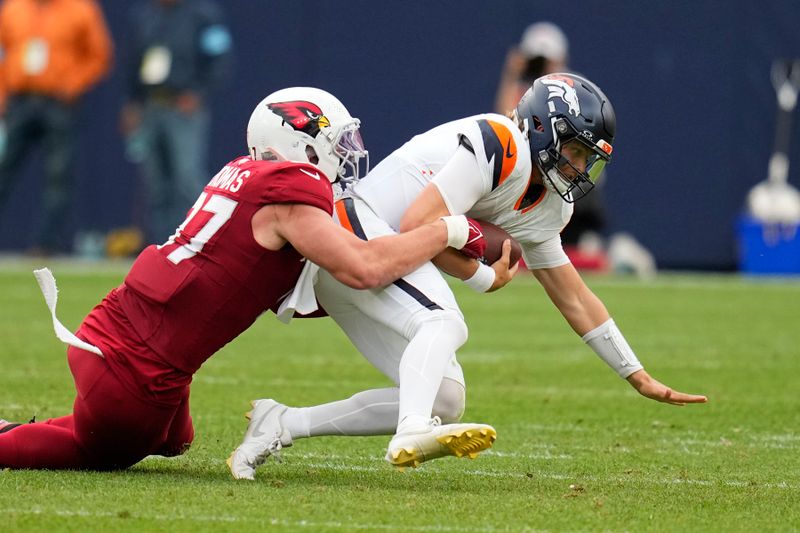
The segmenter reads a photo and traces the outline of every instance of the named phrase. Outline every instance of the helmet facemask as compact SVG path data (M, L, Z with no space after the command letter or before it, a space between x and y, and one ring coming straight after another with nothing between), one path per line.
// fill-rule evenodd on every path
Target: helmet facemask
M540 151L536 156L536 163L542 173L542 177L545 185L548 189L560 195L565 202L572 203L586 196L595 186L607 163L610 159L612 148L605 140L601 139L595 143L590 132L578 132L567 119L553 117L551 124L555 141L550 148ZM572 164L567 156L562 153L564 145L571 142L579 142L590 151L583 171Z
M350 122L344 125L334 132L324 129L320 132L325 135L339 160L336 172L336 179L345 182L356 181L369 170L369 161L368 152L365 148L360 132L360 119L353 118ZM362 159L364 160L362 173Z

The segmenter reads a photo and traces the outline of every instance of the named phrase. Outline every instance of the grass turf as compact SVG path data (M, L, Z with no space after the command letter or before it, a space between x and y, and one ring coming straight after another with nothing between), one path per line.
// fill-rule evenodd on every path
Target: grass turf
M646 400L610 372L572 332L531 277L526 275L498 294L477 295L459 285L453 285L470 326L470 339L459 355L468 381L467 420L491 423L499 430L495 447L474 461L446 458L399 474L381 459L389 437L301 439L283 453L284 463L269 462L260 468L256 483L232 481L224 462L246 428L243 415L251 398L272 397L297 406L339 399L363 389L387 385L387 381L360 358L331 320L294 321L288 328L267 315L208 362L194 379L192 404L197 436L190 453L177 459L149 458L127 471L109 473L0 470L0 508L4 531L195 531L199 530L420 531L615 531L619 530L780 531L800 528L800 431L798 320L800 313L800 284L796 281L750 281L724 276L664 276L649 284L626 278L588 278L589 285L604 300L647 368L656 378L680 390L709 394L709 404L679 408ZM55 338L29 264L2 263L0 271L0 417L20 421L68 413L74 392L62 347ZM61 289L58 315L68 327L76 327L82 318L124 276L124 265L86 267L57 263L52 266Z

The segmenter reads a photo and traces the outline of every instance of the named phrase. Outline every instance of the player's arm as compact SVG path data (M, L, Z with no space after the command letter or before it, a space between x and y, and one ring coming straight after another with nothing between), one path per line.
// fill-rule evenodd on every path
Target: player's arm
M406 210L401 219L400 226L400 231L407 231L436 219L441 216L464 214L471 209L480 198L491 190L491 186L482 175L475 156L466 146L461 145Z
M556 267L533 270L534 275L544 288L551 300L577 334L614 370L625 379L643 396L659 401L676 405L683 405L687 403L702 403L708 401L705 396L681 393L670 388L651 377L645 370L610 316L604 304L586 285L571 263Z
M386 285L414 270L449 245L462 247L467 239L467 227L465 218L451 219L449 223L439 219L405 234L376 238L369 241L362 240L335 224L332 218L321 209L304 204L273 204L261 208L253 218L253 229L256 240L267 249L279 250L287 241L302 255L329 272L340 282L357 289L367 289Z
M443 216L466 213L487 191L488 186L481 178L475 155L462 145L435 177L423 190L405 212L400 223L400 232L406 232ZM483 273L484 285L480 287L480 292L490 292L501 288L511 280L516 272L516 264L509 268L509 256L504 253L503 257L491 266L492 274L486 271L478 272L481 267L478 261L469 258L449 247L431 260L436 266L450 275L468 282ZM510 254L510 243L507 250Z

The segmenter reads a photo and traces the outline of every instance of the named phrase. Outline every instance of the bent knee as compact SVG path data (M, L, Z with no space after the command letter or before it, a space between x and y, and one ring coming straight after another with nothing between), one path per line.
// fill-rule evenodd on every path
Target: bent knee
M468 338L468 327L462 316L457 312L450 310L444 311L439 311L429 314L420 315L410 333L413 336L420 335L424 331L437 336L449 339L454 346L453 351L465 343Z
M463 415L465 408L465 390L463 385L449 378L444 378L436 397L433 408L432 414L439 417L444 424L455 423L459 421Z

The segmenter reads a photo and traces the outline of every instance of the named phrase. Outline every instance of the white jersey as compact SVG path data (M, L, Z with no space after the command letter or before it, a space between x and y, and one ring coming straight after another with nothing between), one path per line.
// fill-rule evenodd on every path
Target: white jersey
M482 114L461 119L441 125L413 138L391 154L354 187L353 193L370 207L376 215L398 232L402 216L428 183L435 183L452 214L462 214L500 226L522 245L524 260L529 268L547 268L563 265L569 261L561 246L560 233L572 215L572 205L563 201L560 196L530 182L532 163L526 139L511 120L499 114ZM439 173L452 160L462 146L474 154L465 165Z

